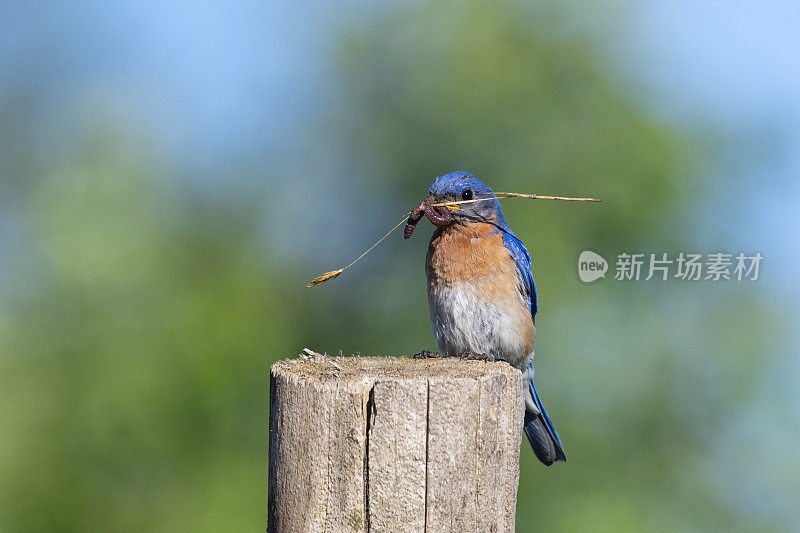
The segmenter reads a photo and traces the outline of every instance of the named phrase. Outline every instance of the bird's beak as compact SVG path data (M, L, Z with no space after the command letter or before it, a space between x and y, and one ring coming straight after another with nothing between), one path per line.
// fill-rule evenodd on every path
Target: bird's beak
M442 204L443 200L437 196L430 196L428 200L431 204ZM457 204L450 204L444 204L443 208L444 207L450 210L457 210L461 209L461 205Z

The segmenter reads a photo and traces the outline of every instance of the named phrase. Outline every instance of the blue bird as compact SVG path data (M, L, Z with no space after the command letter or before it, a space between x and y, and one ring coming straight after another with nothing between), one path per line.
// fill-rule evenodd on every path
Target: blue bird
M426 258L426 271L430 318L438 347L444 356L505 361L523 372L525 406L524 430L538 459L548 467L556 461L567 461L562 443L537 394L533 379L535 322L538 306L536 289L531 270L531 258L526 248L507 225L498 201L495 199L436 208L428 207L427 217L438 226L431 239ZM429 190L429 204L493 197L493 191L468 172L458 171L438 177ZM417 356L437 356L426 351Z

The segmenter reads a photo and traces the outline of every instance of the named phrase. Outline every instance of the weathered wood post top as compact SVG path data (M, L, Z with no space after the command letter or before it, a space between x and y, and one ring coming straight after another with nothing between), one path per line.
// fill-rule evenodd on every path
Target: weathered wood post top
M519 456L524 412L521 373L504 362L370 357L332 357L317 355L282 361L272 365L270 388L268 531L282 532L451 531L513 531L519 472Z

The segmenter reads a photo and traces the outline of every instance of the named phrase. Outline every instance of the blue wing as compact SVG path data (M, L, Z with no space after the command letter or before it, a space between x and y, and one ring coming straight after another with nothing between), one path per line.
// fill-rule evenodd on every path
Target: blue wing
M538 311L537 292L531 269L531 258L527 250L521 241L509 229L502 231L502 237L504 245L510 252L515 262L525 286L526 294L530 308L532 317L535 324L535 317Z

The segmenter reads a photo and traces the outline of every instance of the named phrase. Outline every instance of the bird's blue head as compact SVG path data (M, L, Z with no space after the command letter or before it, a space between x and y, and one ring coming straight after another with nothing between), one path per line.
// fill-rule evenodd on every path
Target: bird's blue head
M430 199L437 203L456 201L466 201L493 197L493 190L469 173L464 171L457 171L436 178L429 190ZM499 202L495 199L484 201L466 203L450 206L451 214L455 222L480 221L500 221L504 222Z
M491 189L485 185L479 180L468 172L462 171L456 171L436 178L429 190L429 195L438 197L453 196L459 196L464 192L468 190L475 192L482 192L490 194L492 193Z

